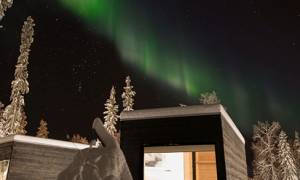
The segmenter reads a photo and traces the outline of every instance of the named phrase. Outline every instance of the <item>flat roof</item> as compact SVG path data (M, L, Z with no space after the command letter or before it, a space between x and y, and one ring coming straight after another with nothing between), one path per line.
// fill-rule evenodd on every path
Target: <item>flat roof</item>
M120 116L120 120L123 121L139 120L152 119L168 118L175 117L187 117L191 116L212 115L221 115L225 121L227 121L236 134L245 145L245 140L238 128L236 126L231 118L224 108L221 104L215 104L213 105L196 105L180 107L181 106L175 107L158 108L150 109L146 109L130 111L123 111Z
M31 136L19 135L11 135L13 136L9 136L1 138L0 139L0 144L2 144L12 142L18 142L31 144L40 145L57 147L69 149L75 149L79 150L84 149L89 147L89 145L77 143L75 143L67 141L56 140L52 139L40 138Z

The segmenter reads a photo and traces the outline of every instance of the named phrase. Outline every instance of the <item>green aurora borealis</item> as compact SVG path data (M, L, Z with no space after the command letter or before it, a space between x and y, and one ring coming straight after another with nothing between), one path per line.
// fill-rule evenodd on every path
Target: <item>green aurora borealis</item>
M129 64L136 67L149 76L159 79L169 84L174 88L185 91L188 95L196 97L204 90L215 88L216 79L211 78L215 75L209 71L210 67L203 62L197 61L197 64L193 65L185 63L185 59L196 59L196 56L187 51L184 46L178 47L174 47L174 44L168 42L167 44L159 40L162 38L157 35L151 25L147 24L146 16L144 18L132 13L122 2L113 0L75 0L76 4L73 0L59 0L62 4L74 13L82 18L91 26L97 28L97 33L104 34L113 40L116 44L124 61ZM203 85L202 87L198 86L199 84Z
M294 115L287 111L296 111L296 104L289 107L289 110L285 109L284 104L273 91L268 88L264 87L258 90L255 87L263 84L255 82L256 75L252 76L249 81L241 83L241 78L236 74L216 63L217 55L202 52L201 47L197 49L185 41L184 34L175 34L170 32L169 36L165 36L160 31L157 23L153 22L149 15L137 6L121 0L59 0L63 7L67 9L82 20L89 27L95 30L95 33L106 36L116 45L124 63L133 67L144 73L148 76L167 84L174 89L186 94L192 99L197 99L202 92L216 90L222 101L234 118L239 119L237 123L244 131L248 133L252 131L251 125L259 120L279 120L277 118L290 118ZM259 99L266 103L258 105L255 99ZM297 121L294 119L291 123L297 126ZM263 116L268 113L272 115ZM267 117L272 119L263 119Z

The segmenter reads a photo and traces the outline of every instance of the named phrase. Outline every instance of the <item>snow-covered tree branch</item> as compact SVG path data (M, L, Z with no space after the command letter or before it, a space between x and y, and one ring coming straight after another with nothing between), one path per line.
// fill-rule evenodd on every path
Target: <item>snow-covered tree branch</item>
M85 144L89 144L89 143L86 137L83 137L78 134L73 134L72 139L71 137L71 142Z
M254 160L253 164L254 172L254 179L259 180L279 180L280 178L279 179L278 169L276 165L277 161L276 154L277 156L277 151L276 146L278 138L278 134L281 128L278 122L272 122L271 124L267 122L263 123L264 122L258 122L258 124L254 126L254 132L253 139L252 148L254 152Z
M12 6L13 2L13 0L0 0L0 21L5 15L6 10Z
M3 112L4 114L4 107L5 107L3 103L0 101L0 137L1 137L5 136L4 125Z
M47 125L48 125L46 121L43 119L41 119L39 129L38 127L37 135L35 136L42 138L48 138L49 133Z
M200 104L208 105L209 104L219 104L221 102L217 96L217 95L215 91L210 92L202 93L199 100L200 102Z
M28 17L24 24L22 28L21 38L20 53L17 63L15 71L15 79L12 81L11 86L12 89L10 99L10 103L5 109L3 113L3 131L5 136L16 134L26 134L25 128L27 124L26 119L26 115L24 111L25 102L24 101L24 95L29 92L29 84L27 80L28 76L28 72L27 69L30 50L31 44L33 43L34 27L34 22L32 18Z
M295 134L295 138L293 144L293 151L294 157L296 162L297 170L298 179L300 179L300 141L299 134L296 130Z
M133 90L133 86L131 86L131 81L130 76L127 76L125 81L126 85L124 88L124 92L122 94L123 103L123 107L124 111L132 111L133 109L134 101L134 97L136 94L137 93Z
M107 100L105 104L105 107L106 111L102 114L106 115L104 117L105 123L104 121L104 126L107 130L112 136L116 136L115 135L117 131L116 127L115 127L117 123L119 117L117 113L118 113L118 106L116 103L116 97L115 99L116 92L114 87L113 86L110 93L110 96Z
M286 133L283 131L281 131L279 136L278 151L278 158L280 174L280 179L283 180L298 180L297 174L297 170L294 157L293 156L292 151L288 142L288 139Z

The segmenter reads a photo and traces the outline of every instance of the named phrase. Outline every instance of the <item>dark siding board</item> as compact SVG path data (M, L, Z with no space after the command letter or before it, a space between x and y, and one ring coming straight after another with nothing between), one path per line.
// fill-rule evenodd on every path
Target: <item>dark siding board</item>
M57 147L31 144L15 142L13 146L13 151L11 159L9 171L8 176L8 180L52 180L56 179L58 174L63 170L72 162L74 157L78 150L74 150L61 148Z
M11 155L12 149L12 143L10 142L8 143L0 144L0 161L3 160L9 160Z
M246 161L245 146L239 138L231 127L226 120L222 117L222 126L223 136L225 159L226 172L227 180L242 180L247 179L247 168Z

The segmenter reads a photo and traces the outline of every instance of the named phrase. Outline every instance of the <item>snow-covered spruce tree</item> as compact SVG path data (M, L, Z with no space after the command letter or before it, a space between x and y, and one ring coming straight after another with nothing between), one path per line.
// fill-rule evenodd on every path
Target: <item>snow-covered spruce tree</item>
M297 169L291 148L290 149L290 144L288 143L288 139L286 133L283 131L281 131L279 136L278 149L278 158L280 174L280 179L283 180L298 180L297 173Z
M40 124L40 126L38 128L37 135L35 136L42 138L48 138L49 133L47 125L47 122L43 119L41 119Z
M116 103L116 101L115 96L116 92L114 87L113 86L110 93L110 97L107 100L105 104L105 106L106 112L105 110L103 114L105 115L104 117L105 123L104 121L104 126L107 130L112 136L116 136L115 135L117 131L117 130L115 126L117 123L119 117L117 113L118 113L118 106Z
M210 92L202 93L199 100L201 102L199 103L205 105L212 104L219 104L220 102L219 97L218 99L217 95L215 91Z
M267 122L263 123L264 122L258 122L258 124L254 126L253 139L252 147L253 151L254 159L253 163L254 177L255 180L281 180L279 177L279 171L277 167L277 147L276 147L278 140L278 135L280 131L281 128L279 123L277 122L272 122L271 124Z
M4 124L3 114L4 110L4 105L0 100L0 137L3 137L5 135L3 126Z
M71 142L85 144L89 144L89 143L86 137L83 137L78 134L73 134L72 139L71 137Z
M0 20L4 17L5 13L6 10L12 6L13 2L13 0L0 0Z
M300 179L300 141L299 134L296 130L295 133L295 138L293 144L293 152L296 163L297 169L298 179Z
M134 99L134 95L135 97L136 93L133 89L133 86L131 86L131 81L130 76L127 76L125 81L126 85L124 88L124 92L122 93L123 105L123 110L126 111L133 111Z
M28 133L27 132L26 129L25 129L27 125L27 120L26 122L27 118L26 114L23 108L22 110L22 114L21 116L22 118L20 122L20 125L17 130L18 134L24 135Z
M25 127L27 123L26 120L26 116L24 110L25 103L24 100L24 95L29 92L29 84L27 80L28 76L27 65L28 65L28 61L30 50L31 45L33 42L34 29L33 28L35 24L32 18L28 17L24 24L22 28L21 38L20 53L16 67L15 72L15 79L12 81L11 86L12 89L10 99L10 103L5 109L3 114L4 122L4 128L5 136L16 134L26 134Z

